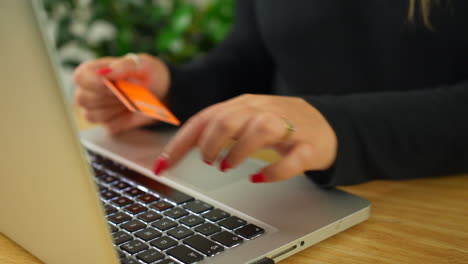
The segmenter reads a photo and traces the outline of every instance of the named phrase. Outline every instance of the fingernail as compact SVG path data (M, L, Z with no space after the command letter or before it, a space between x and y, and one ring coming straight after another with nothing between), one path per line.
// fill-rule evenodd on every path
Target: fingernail
M167 164L168 158L164 156L160 155L156 161L154 167L154 172L156 175L160 175L167 167Z
M206 163L208 165L212 166L213 164L213 162L207 160L203 160L205 164Z
M232 168L231 164L225 159L223 159L220 164L220 169L223 173L224 172L227 170Z
M259 172L261 173L254 174L250 176L250 181L253 183L262 183L266 182L266 178L263 173Z
M111 71L112 73L112 69L108 67L105 67L101 68L97 70L96 71L97 74L101 75L105 75L110 73Z

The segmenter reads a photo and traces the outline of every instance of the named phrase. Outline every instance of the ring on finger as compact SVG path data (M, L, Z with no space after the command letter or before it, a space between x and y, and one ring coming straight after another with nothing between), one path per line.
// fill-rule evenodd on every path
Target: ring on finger
M290 137L292 133L296 131L296 129L293 123L288 119L284 117L280 117L283 119L285 128L286 129L285 133L281 139L281 141L285 141Z
M129 58L135 63L138 70L140 69L142 64L141 61L140 57L137 54L133 53L129 53L124 56Z

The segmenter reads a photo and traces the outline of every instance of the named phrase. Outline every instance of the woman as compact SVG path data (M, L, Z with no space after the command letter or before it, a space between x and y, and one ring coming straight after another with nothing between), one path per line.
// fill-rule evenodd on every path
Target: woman
M75 80L78 85L76 101L85 111L86 118L90 121L102 123L110 132L116 133L135 127L152 124L153 120L128 112L102 84L102 76L112 79L135 78L147 85L159 98L163 98L179 118L188 121L166 147L154 166L157 174L172 166L193 147L198 146L206 163L211 164L219 159L221 148L231 139L237 139L236 143L220 163L220 170L224 171L237 166L251 153L263 147L273 147L282 155L282 159L249 177L255 183L285 180L305 171L316 183L325 186L355 184L374 179L394 179L424 177L468 172L468 126L466 120L468 113L468 17L468 2L462 0L442 1L436 5L428 0L389 0L327 1L239 0L236 7L235 20L232 31L223 43L208 55L199 60L180 67L173 67L150 55L127 56L120 58L105 58L85 63L76 70Z

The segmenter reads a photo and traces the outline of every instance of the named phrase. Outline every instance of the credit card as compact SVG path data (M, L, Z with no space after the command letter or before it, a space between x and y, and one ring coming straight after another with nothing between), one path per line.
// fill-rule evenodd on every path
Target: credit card
M104 83L119 99L130 111L140 113L158 120L178 126L180 122L170 110L143 85L136 84L125 80L112 81L104 77Z

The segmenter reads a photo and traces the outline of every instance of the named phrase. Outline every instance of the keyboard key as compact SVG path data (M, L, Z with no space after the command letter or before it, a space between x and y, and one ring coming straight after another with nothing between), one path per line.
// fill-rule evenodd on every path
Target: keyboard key
M165 236L164 236L150 242L151 245L158 248L158 249L163 250L167 249L176 245L177 245L177 241L169 237Z
M235 216L231 216L217 223L221 226L227 228L225 229L233 230L242 226L246 225L247 223L246 221Z
M107 176L107 174L101 169L97 168L93 166L93 170L95 177L99 178L102 177L100 178Z
M112 205L106 204L104 208L107 216L108 215L109 215L117 212L118 210L114 207Z
M223 251L225 249L221 245L217 244L210 240L200 235L195 235L193 236L188 238L183 241L184 243L210 257L215 255Z
M110 200L117 197L119 197L121 196L117 193L113 191L110 191L110 190L106 192L101 194L101 197L106 200Z
M110 224L109 225L111 232L112 233L114 233L120 230L115 226Z
M152 222L152 226L157 228L163 231L164 231L177 226L178 224L175 222L167 218L163 218L163 219L157 221L153 223Z
M119 245L126 242L133 240L133 237L125 232L121 231L118 232L113 234L114 241L116 245Z
M143 220L147 222L152 222L158 219L161 219L162 217L163 216L159 214L154 211L150 210L151 211L143 212L145 213L139 215L138 218Z
M166 198L171 201L177 204L181 204L194 200L194 198L184 193L175 190L174 189L172 193L166 194Z
M130 189L126 191L125 190L125 194L130 195L128 196L135 197L146 193L141 190L137 188L132 188Z
M161 236L162 234L162 233L152 228L147 228L135 233L136 238L137 237L140 238L145 241L153 240L154 239Z
M150 205L153 208L159 211L163 211L175 207L172 204L166 201L160 200L162 201L159 201Z
M116 205L120 207L123 207L129 205L133 203L133 201L125 197L120 197L120 198L112 200L112 202L115 206Z
M140 264L140 262L139 262L133 258L124 258L126 259L121 259L121 264Z
M125 182L121 181L118 181L114 183L111 185L119 190L123 190L128 188L132 186L131 185Z
M158 264L177 264L179 263L171 259L166 259L157 263Z
M184 209L177 207L169 210L168 210L164 213L165 215L170 217L174 219L177 219L183 216L188 215L188 212Z
M131 254L134 254L144 250L148 249L149 247L141 241L137 240L133 240L121 246L120 248L127 252Z
M204 224L199 226L195 228L195 231L199 232L204 235L207 236L208 236L221 231L221 228L218 226L211 223L206 223Z
M146 207L140 204L135 203L135 204L129 206L125 208L125 212L126 211L134 215L145 211L148 210Z
M108 220L115 224L119 224L129 220L131 219L131 216L122 212L118 212L118 213L112 215L108 217Z
M100 177L102 178L100 179L106 183L110 184L114 182L118 181L118 178L110 175L105 175L104 177Z
M88 149L86 149L86 154L88 155L88 159L92 162L96 160L98 158L97 155L98 154L96 154L92 151L91 151Z
M213 208L213 206L198 200L193 201L189 202L183 207L190 211L198 214L202 213Z
M195 233L191 230L183 226L179 226L168 231L167 234L179 240L183 239L194 234Z
M245 226L236 230L235 233L242 236L243 237L249 239L251 239L264 233L265 231L265 230L257 226L252 224L249 224Z
M198 262L204 259L202 255L183 245L179 245L167 251L167 254L186 264L189 264Z
M146 227L146 224L138 220L132 220L126 223L121 225L122 228L130 232L134 232L138 230L142 229Z
M160 198L157 198L156 196L149 194L144 194L146 195L139 196L137 199L142 202L146 204L148 204L152 202L156 201Z
M109 191L109 189L100 184L99 185L99 192L101 195L108 191Z
M223 231L219 233L212 236L210 238L218 242L227 247L232 247L238 245L243 242L243 239L226 231Z
M100 161L99 160L100 165L108 171L110 171L114 173L120 173L125 171L126 169L126 167L121 164L118 163L109 159L105 158L102 157Z
M194 215L190 215L178 220L182 223L189 227L192 227L200 224L204 222L204 219L200 217Z
M125 258L126 255L121 251L122 250L117 249L117 252L120 259Z
M216 222L230 216L228 213L220 209L214 209L202 215L202 216L211 221Z
M154 249L150 249L136 255L136 256L138 259L146 263L152 263L158 260L160 260L164 258L165 256L161 253L158 251Z

